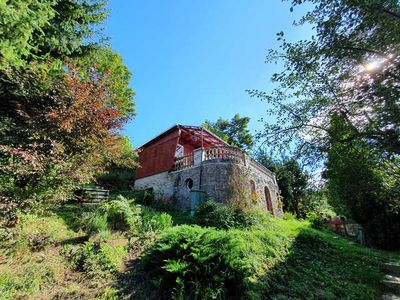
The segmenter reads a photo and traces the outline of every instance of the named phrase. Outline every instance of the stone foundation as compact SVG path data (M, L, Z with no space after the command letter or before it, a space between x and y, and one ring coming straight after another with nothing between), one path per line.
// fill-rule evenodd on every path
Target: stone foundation
M152 188L155 194L158 199L170 200L176 198L181 209L190 209L190 190L187 183L192 180L192 189L205 191L208 198L212 199L220 203L225 203L235 196L235 192L239 189L250 195L250 180L254 181L256 194L252 197L254 205L258 206L259 208L267 210L267 199L270 198L274 215L281 217L283 216L282 207L278 200L279 189L276 182L275 175L271 172L248 157L243 164L223 161L204 161L199 165L178 171L164 172L150 176L138 179L135 182L134 188L139 190L142 189Z

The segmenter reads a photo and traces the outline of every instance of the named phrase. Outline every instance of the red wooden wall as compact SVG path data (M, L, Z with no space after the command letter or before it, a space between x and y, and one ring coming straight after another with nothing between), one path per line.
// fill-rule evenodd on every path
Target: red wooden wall
M139 161L140 167L137 168L135 177L137 179L156 174L162 172L171 170L174 164L174 160L176 147L178 143L179 137L179 130L177 127L176 129L157 140L153 142L148 146L144 146L142 150L139 154Z
M145 177L159 173L172 170L174 165L175 153L178 143L184 147L184 155L192 153L194 150L203 146L206 147L217 145L224 145L225 143L218 140L214 136L198 127L183 126L177 125L144 145L143 145L139 154L139 166L136 171L136 179ZM207 138L203 138L203 134ZM198 130L195 132L192 130Z

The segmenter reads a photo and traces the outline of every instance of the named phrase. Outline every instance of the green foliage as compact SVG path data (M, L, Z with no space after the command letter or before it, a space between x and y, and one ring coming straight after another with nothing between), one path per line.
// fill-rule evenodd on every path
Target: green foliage
M0 38L0 71L7 67L24 67L32 61L43 62L48 59L61 60L79 55L87 51L97 43L98 33L95 26L103 21L107 14L105 10L106 1L100 0L86 2L82 2L77 0L59 1L40 1L34 0L30 1L17 0L13 1L2 1L0 4L0 20L2 28Z
M265 130L260 136L271 148L284 153L290 150L312 167L321 168L328 155L327 176L331 178L329 186L333 204L339 213L346 214L362 224L370 234L371 243L385 247L399 247L396 236L400 233L398 224L400 203L398 193L400 142L399 93L400 73L400 34L400 5L398 1L342 0L325 1L321 0L292 0L293 8L301 5L310 9L297 24L302 25L308 24L315 29L313 36L306 40L289 42L282 31L276 35L281 44L279 51L270 50L267 60L271 62L282 62L283 70L271 77L277 86L272 92L250 91L251 95L266 101L272 106L273 122L265 124ZM345 133L331 130L332 126L337 126L338 116L346 123Z
M166 298L187 299L263 299L267 297L274 299L290 298L299 299L377 299L381 292L379 283L383 276L380 270L380 265L385 258L379 252L359 247L340 237L333 237L329 231L314 230L308 227L308 222L288 221L271 218L265 226L246 230L231 229L227 230L218 230L211 228L192 227L187 225L174 227L164 233L144 254L141 261L141 271L137 276L144 276L146 282L150 282L149 291L156 291L156 295L150 297L150 293L145 294L152 299Z
M379 267L382 261L382 254L365 248L356 247L347 241L337 237L336 239L328 232L303 229L299 233L287 254L285 262L277 265L268 275L271 283L268 293L272 299L327 299L331 300L340 299L377 299L381 297L382 289L380 282L384 276Z
M98 234L99 233L108 230L107 215L108 214L104 213L100 210L95 210L97 211L89 212L85 212L82 216L80 223L81 223L81 229L86 233L90 235Z
M295 218L297 217L293 214L289 212L284 212L284 219L290 221L297 219Z
M315 212L310 212L308 213L307 214L307 219L311 224L312 227L317 229L321 229L325 224L325 220L319 213Z
M28 245L32 252L33 251L38 251L42 250L47 246L53 243L54 242L51 237L46 234L42 232L40 233L28 236Z
M237 113L230 121L220 118L215 122L207 120L202 124L203 127L209 130L218 136L223 140L229 144L240 148L243 150L250 150L253 145L253 138L250 132L247 127L250 121L250 117L241 117Z
M302 5L309 10L297 24L302 25L307 24L315 28L315 33L308 39L289 43L282 31L276 35L281 44L279 50L269 50L267 62L282 62L283 70L271 77L277 88L270 92L250 91L251 95L264 100L274 107L270 112L274 115L273 122L267 123L262 136L272 148L286 153L290 147L299 155L306 158L310 164L322 159L329 142L329 137L326 133L329 127L330 119L334 114L338 113L345 117L357 130L350 138L360 137L372 142L383 151L400 154L399 132L394 129L399 127L399 109L397 101L399 94L397 86L399 82L399 38L400 6L398 2L390 0L374 1L333 0L328 2L321 0L292 0L293 7Z
M139 261L126 270L119 269L126 256L126 240L120 232L113 232L105 242L93 241L82 243L86 239L74 224L84 211L94 211L92 207L67 204L47 216L21 215L21 221L15 229L18 234L13 237L14 243L0 244L0 255L3 259L0 265L0 293L4 299L33 298L82 298L117 299L131 296L133 291L139 299L187 298L210 299L226 298L263 299L267 297L273 299L291 298L301 299L378 299L381 295L381 282L383 275L380 270L381 263L393 258L399 259L397 254L378 251L357 246L342 237L337 237L328 231L311 229L308 222L282 220L278 218L268 218L257 226L243 229L216 230L218 229L185 226L173 227L163 231L160 239L160 231L143 233L140 237L132 235L130 259L138 257L145 248L149 248ZM43 250L32 251L27 238L41 235L49 237L54 243L44 246ZM141 214L146 220L162 213L144 207ZM71 272L70 267L77 271Z
M107 222L112 230L119 230L126 231L130 229L134 229L141 225L140 207L130 204L126 198L122 196L118 196L117 199L104 203L100 209L106 216Z
M142 223L139 229L142 232L159 232L164 230L172 226L173 222L172 217L170 214L163 212L156 211L155 209L150 208L146 207L142 207L141 210Z
M259 258L256 254L251 257L246 255L246 251L251 250L250 246L254 246L250 241L246 241L239 232L221 231L183 225L171 229L146 252L141 261L141 268L146 276L162 295L168 295L176 299L192 299L196 298L205 299L238 298L251 293L256 286L251 279L255 275L253 265Z
M256 155L256 160L275 173L277 182L281 193L284 211L290 212L296 214L297 217L305 217L306 213L313 210L313 208L306 204L310 201L305 201L304 197L306 194L309 176L295 159L285 159L281 161L273 160L271 156L264 151L259 151Z
M332 139L332 145L329 151L324 176L328 181L331 203L339 213L359 222L365 228L367 241L372 245L387 248L399 248L400 220L399 216L400 206L400 192L398 188L400 181L399 177L393 175L393 166L397 166L397 162L381 156L371 144L359 139L348 142L337 142L338 139L348 137L354 129L341 117L337 116L332 121L330 132Z
M108 244L97 242L88 242L80 246L67 246L63 248L63 253L75 270L92 274L101 274L101 270L103 272L113 273L117 272L120 266L122 259L126 252L122 247L114 248Z
M220 229L245 228L253 226L262 224L268 221L268 217L266 213L261 211L243 211L238 209L234 209L227 205L222 205L215 202L211 200L209 200L199 204L195 211L194 220L195 223L201 226L205 226L214 227Z
M156 201L154 193L151 189L145 189L143 190L138 190L130 191L128 196L135 199L136 203L148 206L152 206L156 204L157 201Z
M29 209L42 209L50 201L58 201L70 198L73 190L78 188L83 184L91 181L108 167L131 168L135 167L135 154L118 131L134 115L133 90L129 87L130 73L117 53L99 43L98 26L106 17L105 2L101 0L87 1L73 0L63 1L17 1L1 2L0 21L2 25L0 44L0 138L0 196L9 199L16 208L25 211Z
M303 195L299 204L299 209L301 213L302 217L306 217L308 212L318 212L323 215L327 217L331 216L335 216L337 214L333 211L333 207L329 203L329 192L326 186L320 188L308 188Z

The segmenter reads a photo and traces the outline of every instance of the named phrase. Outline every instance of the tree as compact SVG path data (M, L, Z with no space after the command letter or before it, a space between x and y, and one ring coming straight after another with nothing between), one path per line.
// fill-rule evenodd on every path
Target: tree
M308 185L308 174L304 171L296 160L287 158L280 161L275 160L264 151L259 151L256 155L256 160L267 168L275 173L277 182L280 190L280 194L282 197L283 205L283 209L294 214L298 217L304 217L307 212L308 208L302 204Z
M310 166L322 168L326 165L329 192L335 207L341 214L346 214L362 224L380 247L391 247L389 240L400 231L393 218L398 212L400 198L395 184L400 176L399 160L400 150L400 92L398 88L400 81L400 5L398 1L388 0L379 1L371 0L354 1L350 0L309 0L313 8L300 20L299 25L308 23L313 26L315 34L309 39L296 42L287 42L283 32L278 33L278 38L281 42L280 51L269 50L268 61L284 60L284 69L271 77L278 87L270 93L252 90L249 94L267 101L274 107L269 111L276 116L276 123L265 123L266 130L260 135L271 147L285 153L290 147L292 154L303 159ZM302 0L292 0L293 8L306 2ZM372 207L384 210L384 215L375 211ZM338 134L337 130L340 126L345 132Z
M283 32L278 33L278 40L282 40L281 51L269 50L268 61L284 60L284 68L282 72L273 75L272 80L278 84L277 89L270 93L254 90L249 92L252 96L262 98L274 106L272 112L277 118L277 122L266 124L266 130L261 136L267 140L271 146L277 147L284 152L290 144L296 154L317 161L325 157L326 147L329 142L327 133L331 116L339 112L355 129L349 140L360 137L371 140L383 152L399 155L400 149L400 134L398 130L400 124L399 91L398 86L400 78L400 34L400 7L397 1L388 0L382 1L364 0L360 1L344 0L312 0L313 8L298 24L309 23L315 27L315 35L310 39L292 43L285 40ZM306 1L292 0L293 7L299 5Z
M107 73L100 73L93 70L84 76L80 76L79 68L71 64L62 78L54 78L49 82L47 70L33 67L23 73L13 72L7 84L3 81L0 97L4 105L0 110L2 121L0 156L1 161L0 176L3 184L0 190L1 194L13 199L20 204L20 208L44 201L65 199L72 190L93 179L96 174L103 172L107 165L116 164L134 166L133 151L130 158L127 154L125 143L117 131L132 117L132 109L126 110L126 103L119 98L112 98L113 84L109 81Z
M98 30L100 23L106 17L105 0L84 1L78 0L55 1L51 0L37 1L16 1L1 4L0 16L1 20L9 20L2 29L0 57L0 157L0 195L2 202L15 203L11 206L24 210L46 201L67 199L73 190L83 184L91 181L110 166L133 168L136 164L135 155L119 132L134 115L133 90L128 86L131 75L118 54L103 44ZM14 32L10 28L18 23Z
M101 41L101 31L94 26L99 24L107 17L106 0L83 1L77 0L29 0L14 0L0 3L0 17L2 29L0 34L0 70L10 67L26 67L31 62L43 63L49 60L60 67L65 59L76 57L88 52Z
M213 132L230 145L238 147L245 151L251 149L253 145L253 138L250 132L247 128L250 121L250 117L241 117L237 113L230 121L222 118L219 118L216 122L212 122L207 119L202 125L203 127Z
M400 232L400 193L399 189L400 183L400 178L392 175L388 171L390 165L382 163L381 155L367 142L361 139L353 140L349 142L337 142L337 136L344 138L352 134L353 128L342 116L334 116L331 123L330 134L332 141L328 154L324 176L327 180L330 196L330 202L337 212L352 219L364 226L369 244L386 248L396 248L400 247L398 236Z

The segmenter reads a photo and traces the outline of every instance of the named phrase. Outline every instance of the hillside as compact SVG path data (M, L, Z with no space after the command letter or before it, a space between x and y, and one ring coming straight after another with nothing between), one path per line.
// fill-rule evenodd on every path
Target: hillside
M82 207L72 204L54 208L45 216L23 215L18 229L0 246L0 299L122 299L131 298L135 299L182 298L218 299L222 298L283 299L379 299L383 293L381 264L390 260L399 259L399 255L361 247L326 230L314 230L307 221L283 220L272 217L251 216L251 224L234 226L227 230L203 227L196 225L174 225L178 223L191 223L196 222L183 213L171 211L167 213L149 207L136 205L130 200L131 216L137 223L124 230L102 230L88 235L87 223L97 224L87 217L96 210L92 207Z

